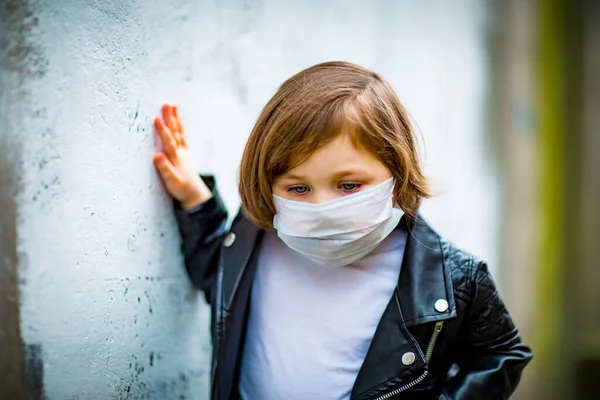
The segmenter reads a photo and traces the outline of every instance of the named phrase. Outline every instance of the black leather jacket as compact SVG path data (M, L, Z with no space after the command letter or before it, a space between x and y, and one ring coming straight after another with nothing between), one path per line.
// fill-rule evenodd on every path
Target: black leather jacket
M351 400L392 399L476 399L495 400L508 398L518 383L523 369L533 356L530 349L522 344L517 330L498 293L485 263L454 247L435 232L420 218L410 221L403 217L397 229L405 229L409 232L397 288L382 316L371 345L352 389ZM241 213L234 219L230 231L226 229L227 211L210 177L203 177L212 189L215 196L195 209L186 212L176 204L176 216L183 240L186 268L194 284L203 291L212 308L213 362L211 380L211 399L230 400L239 398L237 386L249 306L250 292L256 268L257 251L263 232Z

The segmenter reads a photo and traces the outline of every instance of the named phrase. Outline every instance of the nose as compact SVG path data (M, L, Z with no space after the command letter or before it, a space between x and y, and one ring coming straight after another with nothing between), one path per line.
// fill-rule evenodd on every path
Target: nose
M335 191L321 190L316 190L314 191L313 192L313 196L311 196L310 202L314 204L318 204L326 202L334 199L338 197L337 193Z

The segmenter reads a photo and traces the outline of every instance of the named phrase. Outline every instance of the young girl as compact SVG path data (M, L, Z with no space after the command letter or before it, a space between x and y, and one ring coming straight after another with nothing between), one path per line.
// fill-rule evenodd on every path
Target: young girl
M418 160L413 133L405 110L389 85L375 73L351 63L331 62L313 66L288 79L264 108L249 138L241 163L239 189L242 207L230 228L226 228L227 214L213 177L196 175L191 166L182 125L176 107L165 105L155 123L164 148L153 160L175 202L175 211L183 241L186 268L194 284L203 291L212 308L213 362L211 380L211 399L225 400L340 399L506 399L513 392L532 353L523 343L499 295L485 263L458 249L437 234L418 214L419 202L429 194Z

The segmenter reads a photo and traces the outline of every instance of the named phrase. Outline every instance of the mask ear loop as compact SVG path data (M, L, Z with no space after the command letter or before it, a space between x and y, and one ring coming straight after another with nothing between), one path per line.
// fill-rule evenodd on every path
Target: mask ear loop
M438 248L432 248L424 244L418 240L414 234L413 230L411 228L411 224L407 219L406 223L408 231L411 237L420 245L430 250L441 253L442 251ZM400 206L397 202L397 199L394 199L394 207L401 209L404 213L404 218L406 219L410 218L415 224L422 223L425 227L425 222L421 220L415 215L414 217L410 216L404 212ZM394 195L396 192L396 188L394 184Z
M407 230L408 230L411 237L420 245L432 251L442 253L441 249L437 248L433 248L426 245L419 241L416 237L411 229L411 224L407 222ZM414 217L413 220L415 224L418 223L422 223L424 227L425 226L425 222L420 220L416 217Z

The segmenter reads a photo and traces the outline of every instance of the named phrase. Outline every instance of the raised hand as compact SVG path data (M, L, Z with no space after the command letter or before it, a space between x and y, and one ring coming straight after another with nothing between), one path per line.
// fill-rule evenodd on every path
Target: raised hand
M209 189L195 171L192 166L181 120L178 114L176 106L166 104L162 105L162 118L159 116L154 119L155 126L160 136L163 151L154 155L153 161L170 195L178 200L183 208L187 210L209 199L212 195Z

